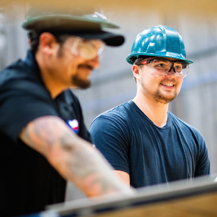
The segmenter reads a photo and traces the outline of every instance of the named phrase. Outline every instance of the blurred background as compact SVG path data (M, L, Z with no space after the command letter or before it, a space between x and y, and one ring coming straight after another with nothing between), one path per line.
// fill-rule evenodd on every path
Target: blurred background
M83 110L85 121L88 128L93 119L102 112L131 99L135 96L136 91L136 87L131 70L131 66L125 60L131 49L132 44L137 34L143 30L159 24L170 26L174 28L182 35L186 48L187 58L193 60L194 64L190 65L189 75L184 80L181 92L175 100L170 103L169 110L186 122L192 125L200 131L204 137L208 148L211 162L211 170L212 174L217 173L217 96L217 51L217 0L211 0L132 0L99 0L85 1L65 0L57 1L47 0L46 2L39 0L37 2L21 0L12 1L8 0L0 0L0 69L19 58L24 58L28 47L28 41L26 33L21 27L23 21L26 13L31 7L47 8L77 15L90 14L97 12L104 14L110 21L117 24L122 28L112 31L126 35L126 41L124 45L118 48L110 48L106 47L100 68L94 71L91 76L92 84L91 88L84 90L73 90L80 100ZM67 190L66 200L71 200L85 197L69 183Z

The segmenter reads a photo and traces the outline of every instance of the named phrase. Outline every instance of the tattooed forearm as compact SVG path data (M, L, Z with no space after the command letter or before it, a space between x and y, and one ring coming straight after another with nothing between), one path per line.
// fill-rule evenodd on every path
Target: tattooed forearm
M115 187L111 185L111 184L108 179L103 176L103 172L98 170L98 164L96 167L97 161L96 157L92 152L91 154L84 149L79 148L75 148L71 145L72 141L70 134L65 134L59 139L60 143L65 151L67 151L71 152L72 156L66 161L66 165L67 165L69 172L70 170L74 177L75 175L85 182L87 183L85 184L91 188L96 187L97 187L99 192L105 192Z
M99 151L91 146L91 144L82 139L72 132L64 122L60 118L51 116L52 117L41 117L28 124L26 128L21 133L20 138L27 144L46 157L49 163L66 179L72 182L88 196L97 196L113 192L121 192L129 190L128 186L123 184L114 174L111 167L99 152Z
M90 193L90 197L93 194L101 195L104 194L118 191L119 188L119 190L126 187L127 186L123 186L119 185L118 181L115 181L115 178L111 172L113 170L106 164L104 164L104 159L102 159L100 154L94 151L97 151L91 147L88 148L92 149L94 150L86 150L81 147L81 149L77 148L73 150L73 157L69 159L68 159L66 163L68 168L71 172L71 174L74 174L72 178L76 177L82 180L82 184L91 192L91 188L94 192Z

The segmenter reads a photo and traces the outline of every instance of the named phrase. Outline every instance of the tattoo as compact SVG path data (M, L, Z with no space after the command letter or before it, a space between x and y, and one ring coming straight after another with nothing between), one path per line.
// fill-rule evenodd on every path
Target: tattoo
M42 121L36 122L33 129L35 134L41 141L46 143L51 147L53 146L56 140L56 133L54 129L55 122L54 122L51 120L44 120L46 121Z
M89 153L84 149L85 150L79 149L75 149L73 154L72 159L66 162L69 170L71 170L73 174L80 178L90 189L93 188L97 188L99 194L104 194L102 193L108 192L112 190L114 191L115 189L114 184L111 184L111 179L104 175L107 169L107 168L103 169L103 165L104 164L100 165L101 161L97 158L97 154L96 156L91 153Z
M32 145L33 146L37 145L38 144L42 144L51 148L52 147L53 147L55 143L58 143L58 139L64 131L64 127L62 130L62 123L54 117L42 117L35 120L28 126L24 129L24 139L27 143Z
M65 151L73 151L72 138L72 137L71 133L69 133L67 132L60 136L59 141L60 145L62 146Z
M70 131L68 132L64 132L58 139L58 143L68 155L65 158L65 166L66 166L71 178L71 180L75 178L81 180L79 184L84 183L88 189L97 189L99 195L111 191L115 191L116 188L112 182L109 176L105 175L105 171L111 172L110 168L106 167L97 154L96 150L92 148L89 144L85 144L81 143L77 144L74 140Z
M53 153L57 153L56 150L61 154L57 156L61 158L61 160L54 164L56 169L61 173L68 179L76 184L81 187L84 192L91 192L90 195L95 196L104 194L110 192L121 191L119 190L123 188L122 184L117 181L113 180L113 173L110 167L97 151L95 148L91 147L91 145L74 135L68 127L63 125L63 122L53 117L42 117L32 122L29 126L25 128L24 133L25 141L35 146L40 153L46 153L47 149L51 148L55 148ZM51 154L52 159L55 163L56 155Z
M114 191L118 189L111 180L109 176L109 172L111 172L111 169L106 167L97 154L96 150L87 144L83 145L84 144L78 144L73 145L73 139L71 133L65 132L59 139L59 143L65 151L70 153L70 157L65 160L66 166L70 172L71 176L78 178L90 189L97 189L99 195L106 193L104 192ZM105 175L106 171L108 171L108 175Z

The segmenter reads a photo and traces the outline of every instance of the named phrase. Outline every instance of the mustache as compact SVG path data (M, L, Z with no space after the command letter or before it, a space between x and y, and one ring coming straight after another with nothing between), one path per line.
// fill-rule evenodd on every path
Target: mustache
M176 86L177 82L175 79L164 79L160 81L162 82L160 83L165 82L171 82L175 84Z
M94 69L94 67L88 64L81 64L77 67L80 68L86 68L92 70Z

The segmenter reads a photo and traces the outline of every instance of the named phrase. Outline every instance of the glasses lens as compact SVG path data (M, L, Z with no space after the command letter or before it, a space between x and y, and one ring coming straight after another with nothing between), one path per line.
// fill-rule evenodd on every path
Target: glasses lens
M171 67L171 62L168 61L163 59L153 59L155 60L151 61L149 65L150 65L151 72L156 75L160 75L159 76L167 74L168 70L169 71Z
M77 37L76 37L74 42L70 50L71 50L72 53L77 56L80 56L88 60L93 59L97 56L101 57L105 46L103 42L99 40L88 40Z
M174 62L168 61L170 60L160 59L153 59L155 60L151 61L149 65L150 65L151 73L156 74L154 75L159 75L159 76L168 74L172 70L173 70L176 76L179 77L186 77L188 73L189 65L185 63L180 61Z
M103 52L104 48L104 43L98 40L83 40L80 44L80 46L78 46L79 52L78 52L80 55L81 56L88 60L93 59L97 56L101 56Z
M188 74L189 68L189 64L184 63L184 66L182 70L182 76L183 78L187 76Z

